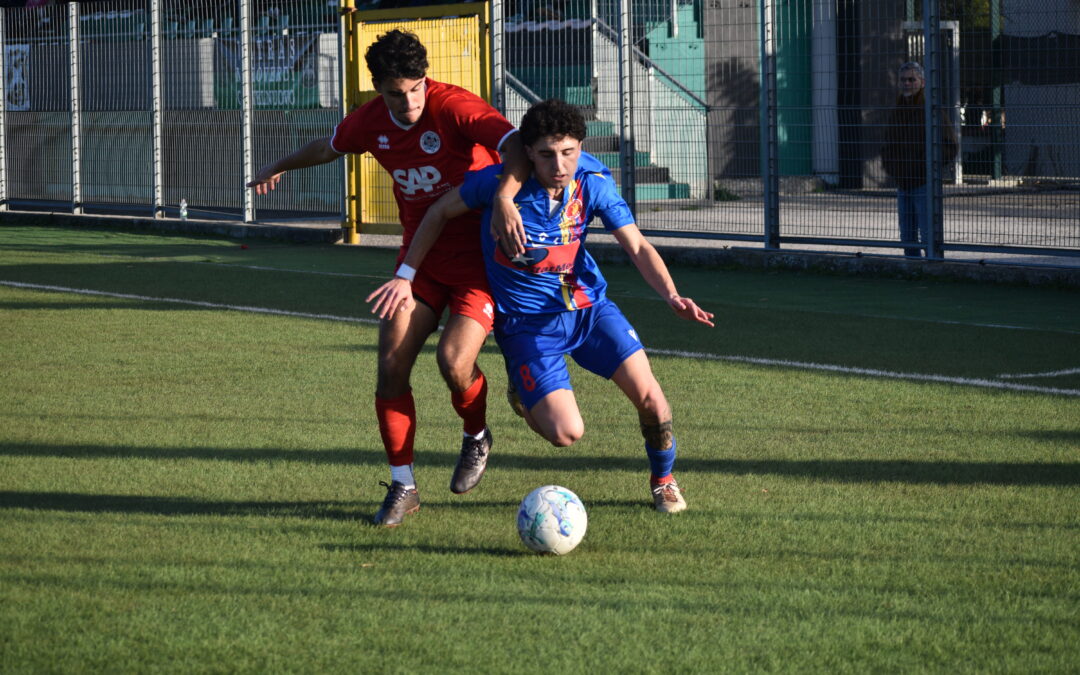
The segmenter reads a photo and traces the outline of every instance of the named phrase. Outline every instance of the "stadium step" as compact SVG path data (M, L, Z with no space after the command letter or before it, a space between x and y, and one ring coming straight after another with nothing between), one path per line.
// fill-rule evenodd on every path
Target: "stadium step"
M648 152L636 152L635 157L635 182L636 200L643 201L677 199L688 199L690 195L689 184L672 182L669 167L653 165ZM606 131L614 127L611 122L587 122L587 126L591 125L590 132L583 144L584 149L594 155L609 168L617 184L622 186L618 137L614 135L592 135L592 130Z

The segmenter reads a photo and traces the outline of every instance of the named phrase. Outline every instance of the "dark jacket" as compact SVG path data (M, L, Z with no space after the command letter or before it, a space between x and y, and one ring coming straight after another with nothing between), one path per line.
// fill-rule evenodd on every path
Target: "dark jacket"
M881 152L884 171L904 190L910 190L926 184L926 166L924 108L925 101L924 90L920 90L912 97L899 96L890 117L886 131L886 143ZM942 148L941 157L942 165L951 162L957 155L958 145L951 121L943 110L941 125Z

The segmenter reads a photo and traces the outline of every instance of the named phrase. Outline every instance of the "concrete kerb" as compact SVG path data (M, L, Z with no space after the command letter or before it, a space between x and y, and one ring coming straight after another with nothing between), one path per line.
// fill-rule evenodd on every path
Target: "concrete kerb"
M28 225L57 226L148 231L190 235L222 236L237 239L260 239L298 243L336 243L342 239L341 227L317 226L301 226L266 224L248 224L232 221L165 218L159 219L148 217L105 215L79 215L67 213L22 211L2 211L0 215L0 225Z
M890 256L834 251L771 250L729 245L717 241L679 239L677 244L668 244L661 238L651 238L653 244L668 263L702 267L722 267L766 270L779 269L831 274L906 279L946 279L1045 287L1080 288L1080 258L1075 266L1002 264L989 259L931 261ZM246 224L230 221L72 214L50 212L0 211L0 224L26 224L136 230L199 235L222 236L238 239L260 239L298 243L340 243L342 230L335 221L308 221L283 224L265 223ZM610 235L590 232L589 250L599 262L628 263L626 255ZM361 246L395 249L400 245L400 235L361 234Z

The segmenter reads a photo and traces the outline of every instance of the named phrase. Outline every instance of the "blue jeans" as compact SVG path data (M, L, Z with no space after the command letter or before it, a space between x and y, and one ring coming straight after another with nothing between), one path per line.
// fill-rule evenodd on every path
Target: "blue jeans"
M920 242L925 244L929 241L930 227L930 214L926 205L927 187L925 184L909 190L897 189L898 200L899 232L901 241L908 242ZM923 248L904 248L904 255L910 257L921 257Z

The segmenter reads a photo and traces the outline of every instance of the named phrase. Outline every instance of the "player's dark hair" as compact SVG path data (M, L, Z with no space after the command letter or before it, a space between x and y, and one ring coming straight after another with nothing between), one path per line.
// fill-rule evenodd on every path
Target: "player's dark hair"
M529 147L538 140L549 136L562 137L568 136L580 141L584 140L587 134L586 124L582 115L575 107L559 99L548 99L530 107L522 119L519 129L522 142Z
M367 65L373 79L379 83L389 79L420 79L426 76L428 65L426 49L414 33L395 29L381 35L368 48L365 54Z

